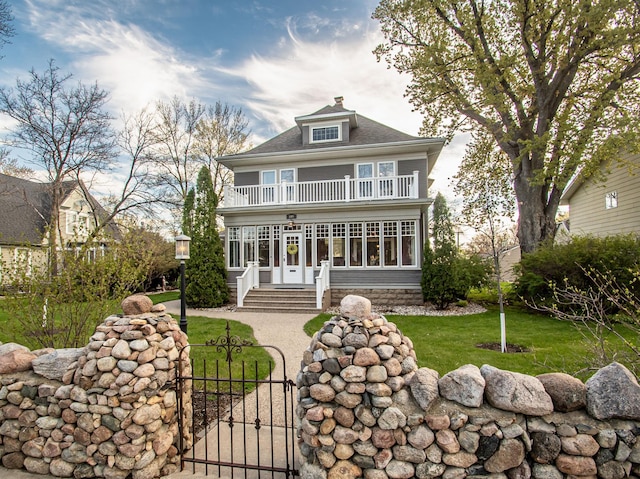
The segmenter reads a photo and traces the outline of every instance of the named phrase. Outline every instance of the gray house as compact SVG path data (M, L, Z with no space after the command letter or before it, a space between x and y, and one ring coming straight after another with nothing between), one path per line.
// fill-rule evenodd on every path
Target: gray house
M230 286L237 295L238 306L247 307L249 299L263 291L273 301L277 292L283 290L290 303L294 290L307 290L319 308L350 293L364 294L375 303L421 303L420 282L422 248L427 232L427 209L433 200L428 195L429 176L444 144L444 139L414 137L381 124L344 107L342 97L337 97L333 106L327 106L313 113L294 118L297 125L245 153L222 157L217 160L234 172L235 184L225 189L223 205L218 210L224 216L226 258Z
M600 166L600 173L587 178L579 175L566 187L561 199L561 205L569 206L569 225L570 235L585 235L604 236L617 234L634 233L640 234L640 155L624 155L621 161L603 162Z

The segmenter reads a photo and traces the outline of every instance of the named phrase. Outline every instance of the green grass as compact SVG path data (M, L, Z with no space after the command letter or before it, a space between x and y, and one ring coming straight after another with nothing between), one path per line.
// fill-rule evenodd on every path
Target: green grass
M506 335L507 343L526 347L530 352L516 353L503 353L475 347L481 343L500 343L500 323L497 309L492 309L480 314L460 316L408 316L386 315L388 320L395 323L403 333L412 340L420 367L426 367L437 370L442 375L465 364L474 364L480 367L485 363L496 367L526 374L535 375L547 372L565 372L575 375L587 365L585 344L580 333L573 324L561 321L539 314L533 314L514 308L506 308ZM305 331L309 336L319 329L332 316L323 314L305 324Z
M187 316L189 342L192 346L190 353L194 371L194 376L217 377L223 379L222 383L217 387L228 392L230 383L223 380L229 378L229 372L234 380L240 380L243 376L246 380L253 381L257 379L266 378L274 366L274 361L265 348L250 346L233 347L229 348L213 346L200 346L211 340L219 338L217 342L219 344L227 342L232 345L239 345L250 341L254 346L258 344L253 335L253 331L251 327L236 321L229 320L231 342L227 341L226 320L199 316ZM231 350L232 358L231 367L229 371L226 356L228 348ZM239 382L233 382L232 387L233 391L238 392L241 387ZM255 388L255 383L248 383L244 385L247 392ZM196 380L196 387L201 388L203 383ZM211 387L211 382L207 387Z
M156 304L174 300L180 300L180 291L167 291L165 292L149 294L148 295L152 300L153 304Z

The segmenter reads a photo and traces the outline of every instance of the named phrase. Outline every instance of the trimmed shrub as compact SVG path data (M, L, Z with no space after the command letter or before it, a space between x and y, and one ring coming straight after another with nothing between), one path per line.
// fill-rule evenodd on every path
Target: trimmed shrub
M554 286L569 287L588 292L593 286L593 282L588 276L589 272L611 275L616 278L619 284L629 285L635 288L635 294L640 294L640 285L633 281L633 272L638 270L640 263L640 237L634 234L609 236L600 238L591 236L575 237L568 244L545 244L532 253L523 254L521 261L514 269L518 277L515 284L515 292L528 303L546 305L553 301Z

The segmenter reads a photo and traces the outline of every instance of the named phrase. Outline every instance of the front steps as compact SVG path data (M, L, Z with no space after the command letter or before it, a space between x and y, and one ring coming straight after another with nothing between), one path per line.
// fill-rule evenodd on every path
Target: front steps
M245 297L243 302L243 306L238 308L238 311L253 312L276 313L315 313L319 314L323 310L316 308L316 289L310 289L263 288L258 288L249 291Z

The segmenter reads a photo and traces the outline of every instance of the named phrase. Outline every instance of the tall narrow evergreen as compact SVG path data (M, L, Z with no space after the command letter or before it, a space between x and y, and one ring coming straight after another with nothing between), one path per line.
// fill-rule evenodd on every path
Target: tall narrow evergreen
M223 245L217 230L216 211L218 200L214 190L210 172L207 167L203 167L199 173L192 202L190 193L187 198L183 219L184 232L191 236L191 251L190 258L186 263L186 302L193 307L217 307L229 301L229 291L226 279L226 272L224 261Z
M443 195L438 193L434 202L433 211L433 229L432 233L434 247L432 251L428 241L425 245L422 269L422 278L421 283L424 300L435 304L438 309L445 309L450 304L460 299L465 299L471 287L478 285L486 279L487 272L486 267L478 257L466 258L460 255L455 243L455 237L450 213Z

